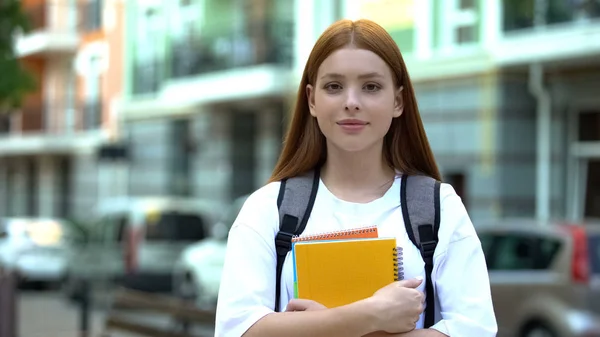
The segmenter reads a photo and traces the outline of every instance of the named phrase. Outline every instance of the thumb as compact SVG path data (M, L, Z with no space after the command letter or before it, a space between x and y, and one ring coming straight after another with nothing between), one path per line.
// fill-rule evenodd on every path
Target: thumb
M412 288L416 288L423 282L423 278L421 277L415 277L415 278L399 281L398 280L398 285L401 287Z

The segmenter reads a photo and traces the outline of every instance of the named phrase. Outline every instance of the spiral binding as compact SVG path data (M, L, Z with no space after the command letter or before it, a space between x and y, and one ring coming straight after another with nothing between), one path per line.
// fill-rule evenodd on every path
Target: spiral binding
M394 271L394 273L395 281L399 281L404 279L404 275L403 256L403 248L401 247L397 247L393 249Z
M310 241L321 240L328 240L351 235L359 235L367 233L372 233L377 231L377 226L370 226L356 229L351 229L339 231L328 232L314 235L302 236L295 236L292 238L292 242Z

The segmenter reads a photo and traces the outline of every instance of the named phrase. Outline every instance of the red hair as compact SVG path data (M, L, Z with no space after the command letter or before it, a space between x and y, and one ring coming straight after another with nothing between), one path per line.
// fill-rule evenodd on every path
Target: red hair
M397 88L402 87L404 110L400 117L394 118L384 141L383 156L390 167L406 174L423 174L441 181L441 177L427 138L420 116L413 87L400 51L392 37L379 25L372 21L363 19L358 21L344 20L337 21L324 31L315 44L306 64L298 90L294 113L286 135L282 151L269 182L279 181L302 174L323 164L327 156L325 138L321 132L315 118L310 115L306 90L308 84L315 85L318 70L322 62L334 51L349 46L372 51L384 60L390 68Z

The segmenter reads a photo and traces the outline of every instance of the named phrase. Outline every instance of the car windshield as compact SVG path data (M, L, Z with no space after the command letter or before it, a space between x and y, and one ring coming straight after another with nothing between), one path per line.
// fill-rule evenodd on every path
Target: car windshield
M161 213L157 221L148 221L147 228L146 239L149 240L174 241L197 241L206 238L205 220L199 215L187 213L169 212Z
M589 237L588 245L589 253L590 253L591 271L594 274L600 274L600 235L593 235Z

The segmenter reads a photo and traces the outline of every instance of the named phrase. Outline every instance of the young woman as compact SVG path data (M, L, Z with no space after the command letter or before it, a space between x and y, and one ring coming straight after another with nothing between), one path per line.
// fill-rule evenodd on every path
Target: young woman
M299 89L293 118L283 150L269 183L254 193L247 199L230 231L217 308L216 337L256 336L317 337L351 336L460 337L491 337L496 335L497 327L492 305L487 269L479 240L461 200L450 185L443 183L440 190L441 208L439 242L435 251L432 278L442 319L428 329L423 329L424 263L417 248L410 242L403 223L400 202L401 174L423 174L439 180L440 175L421 122L413 88L399 49L388 33L374 22L341 20L329 27L317 41L308 59ZM313 208L305 230L305 235L377 225L380 236L397 237L398 245L404 247L404 264L405 280L393 283L376 292L372 297L341 307L327 308L313 301L293 298L293 272L289 254L284 264L280 305L284 312L275 312L276 258L274 238L279 228L277 201L280 181L319 168L321 179Z

